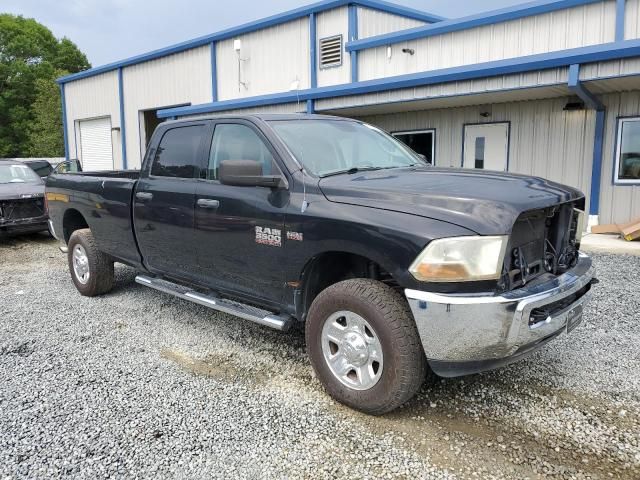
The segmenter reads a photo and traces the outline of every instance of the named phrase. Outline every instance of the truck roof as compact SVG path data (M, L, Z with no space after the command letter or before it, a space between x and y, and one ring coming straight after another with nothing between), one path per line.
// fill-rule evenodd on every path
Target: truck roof
M190 121L206 119L208 120L225 119L260 119L265 121L282 120L298 120L302 121L307 120L331 120L356 121L351 119L343 117L325 115L300 113L294 114L254 113L250 114L216 114L180 118L175 120L171 120L162 123L178 123Z

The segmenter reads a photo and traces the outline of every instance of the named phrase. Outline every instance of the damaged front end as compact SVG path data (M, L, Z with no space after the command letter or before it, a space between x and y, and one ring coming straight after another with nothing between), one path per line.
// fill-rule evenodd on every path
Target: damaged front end
M22 195L20 198L0 200L0 235L5 235L34 232L47 230L48 226L47 224L48 218L46 206L43 194Z

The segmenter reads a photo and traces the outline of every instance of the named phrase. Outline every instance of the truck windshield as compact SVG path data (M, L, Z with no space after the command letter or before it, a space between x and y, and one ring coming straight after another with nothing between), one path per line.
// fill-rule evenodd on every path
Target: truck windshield
M269 123L301 165L309 172L320 177L343 173L352 173L362 170L372 170L415 166L427 164L402 143L373 126L353 121L343 120L274 120Z
M41 183L40 177L30 168L25 165L0 165L0 184L17 183Z

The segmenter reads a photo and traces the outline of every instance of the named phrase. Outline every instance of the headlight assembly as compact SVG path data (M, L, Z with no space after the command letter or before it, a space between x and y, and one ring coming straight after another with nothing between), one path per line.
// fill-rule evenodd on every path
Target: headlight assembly
M501 274L509 236L471 236L467 237L456 237L433 240L420 254L408 269L417 280L428 282L459 282L489 280L497 280Z

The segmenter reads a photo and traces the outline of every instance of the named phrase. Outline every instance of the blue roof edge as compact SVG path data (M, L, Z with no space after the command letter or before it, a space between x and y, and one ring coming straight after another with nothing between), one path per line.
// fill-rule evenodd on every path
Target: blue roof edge
M230 38L234 36L266 28L300 18L304 17L312 13L316 13L348 5L353 4L431 23L443 21L444 18L414 9L398 5L382 0L323 0L316 3L291 10L210 34L114 62L58 78L56 82L60 84L93 76L169 55L177 53L193 48L204 46L212 42Z
M487 25L565 9L583 5L606 1L604 0L538 0L532 2L464 17L457 19L445 20L437 23L371 37L346 43L346 51L355 51L407 41Z
M640 57L640 39L622 41L513 58L502 60L403 75L340 85L242 98L185 107L172 108L158 111L158 117L163 118L210 113L220 111L299 102L335 97L363 94L403 88L409 88L445 82L470 80L479 78L569 66L573 64L588 63L633 57Z

